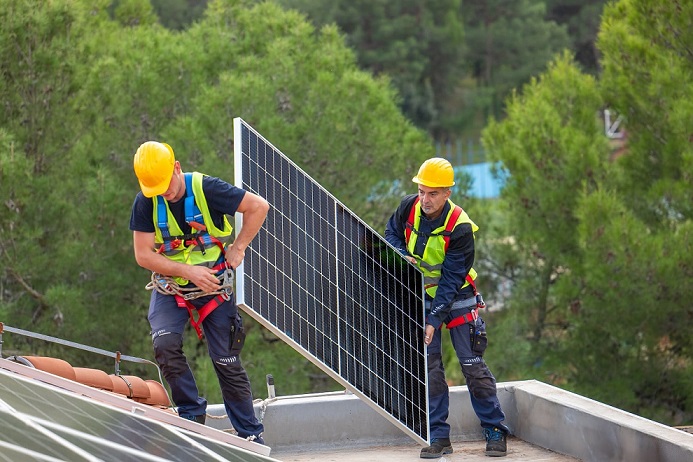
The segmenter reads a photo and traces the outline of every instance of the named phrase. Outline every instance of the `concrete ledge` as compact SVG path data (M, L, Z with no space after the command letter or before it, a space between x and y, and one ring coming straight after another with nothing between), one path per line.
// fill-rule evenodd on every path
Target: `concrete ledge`
M264 439L266 443L274 449L289 450L323 450L327 449L365 447L376 445L393 445L404 442L411 443L412 439L353 394L344 392L287 396L283 396L267 404L262 420L265 427ZM208 414L225 415L224 406L208 406ZM207 424L216 426L221 421L208 419ZM261 416L262 412L261 405L256 405L256 415ZM220 425L229 426L228 419L224 419Z
M513 431L519 438L557 452L570 455L586 461L665 461L678 462L693 459L693 435L658 423L561 389L536 381L528 381L516 385L514 394L515 416Z
M630 461L641 460L671 462L693 460L693 435L640 417L541 382L532 380L498 383L498 396L506 416L506 423L516 437L541 447L586 461ZM274 449L284 452L411 444L412 439L354 395L344 392L280 397L274 401L264 403L265 442ZM482 439L482 430L471 406L467 386L450 388L450 412L451 438L455 441L472 441ZM230 425L228 419L208 419L207 424L222 430ZM208 407L208 415L225 415L224 406L217 405ZM262 405L255 405L259 417L263 413Z

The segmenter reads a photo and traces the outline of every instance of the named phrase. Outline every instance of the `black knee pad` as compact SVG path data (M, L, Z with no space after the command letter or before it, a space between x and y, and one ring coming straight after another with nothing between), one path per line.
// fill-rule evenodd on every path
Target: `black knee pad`
M176 378L183 374L188 368L187 361L183 352L182 345L183 342L181 334L173 333L164 333L166 334L156 336L153 340L153 344L155 357L163 373L166 378Z
M236 401L240 401L247 398L252 395L249 379L245 370L241 365L240 358L236 357L230 357L231 361L226 361L222 362L218 361L214 362L215 371L220 381L222 390L224 397Z
M429 392L431 396L439 396L448 391L448 386L445 377L444 368L441 354L429 354L427 366L428 366Z
M484 361L472 364L467 364L462 366L462 372L465 377L468 388L475 398L480 399L486 399L497 395L495 378L488 368Z

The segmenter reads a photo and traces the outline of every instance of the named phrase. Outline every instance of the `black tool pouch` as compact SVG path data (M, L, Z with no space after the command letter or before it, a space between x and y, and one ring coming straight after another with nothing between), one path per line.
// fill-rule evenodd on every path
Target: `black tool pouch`
M246 334L243 327L243 323L242 318L237 312L232 322L230 340L230 356L239 356L244 345Z
M482 356L485 351L487 347L488 341L485 330L479 325L469 324L470 331L471 347L473 354L478 356Z

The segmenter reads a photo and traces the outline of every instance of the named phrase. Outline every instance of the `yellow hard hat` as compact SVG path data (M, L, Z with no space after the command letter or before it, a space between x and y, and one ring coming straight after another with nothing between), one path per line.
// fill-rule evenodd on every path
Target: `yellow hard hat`
M443 158L432 158L425 161L420 167L417 175L411 180L414 182L424 186L436 188L441 187L450 187L454 185L454 173L453 168L449 161Z
M168 189L173 175L175 160L173 149L167 144L154 141L149 141L141 144L134 156L134 169L144 196L148 197L152 197L163 194Z

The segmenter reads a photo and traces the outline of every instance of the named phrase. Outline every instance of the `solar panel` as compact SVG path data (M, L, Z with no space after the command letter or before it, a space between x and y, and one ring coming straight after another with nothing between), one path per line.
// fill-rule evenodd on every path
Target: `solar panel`
M423 277L416 267L405 262L389 244L326 190L240 118L234 120L235 185L264 197L272 206L263 227L247 249L244 261L236 271L236 301L243 310L360 398L418 442L427 444L429 437L426 355L423 337L424 303ZM236 231L243 227L240 213L236 218Z
M154 461L221 461L232 460L242 462L276 461L274 459L205 437L183 429L161 423L131 412L108 406L100 402L18 375L0 367L0 460L5 460L1 454L10 451L23 455L7 460L71 460L116 461L131 460Z

